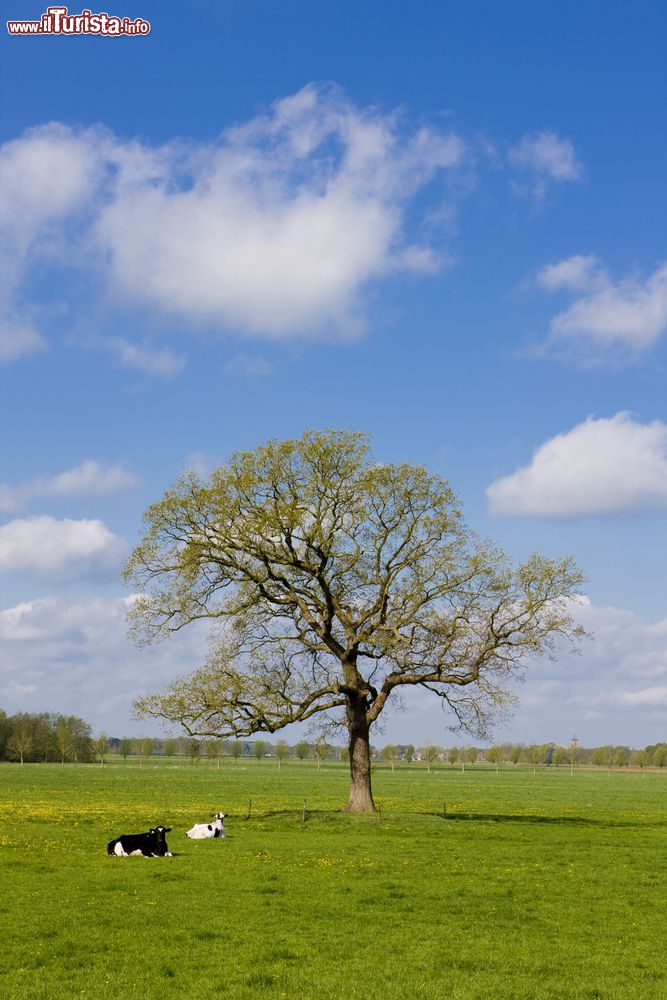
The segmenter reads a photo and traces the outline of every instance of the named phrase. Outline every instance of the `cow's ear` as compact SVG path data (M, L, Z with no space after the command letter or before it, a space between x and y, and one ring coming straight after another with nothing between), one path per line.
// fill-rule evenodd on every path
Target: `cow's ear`
M171 832L172 828L165 828L164 830L165 834L167 832Z

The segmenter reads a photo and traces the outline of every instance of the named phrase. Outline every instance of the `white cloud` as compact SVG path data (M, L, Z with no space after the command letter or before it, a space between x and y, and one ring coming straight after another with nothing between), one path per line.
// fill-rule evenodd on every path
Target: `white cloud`
M594 255L576 255L554 264L546 266L538 272L537 281L540 286L550 291L555 291L564 289L572 291L589 291L606 282L598 257Z
M56 122L27 131L22 137L0 145L0 364L44 348L44 342L33 317L28 321L17 297L29 263L72 259L72 250L65 237L65 226L72 220L81 218L100 182L107 140L104 132L95 129L78 132Z
M552 343L566 343L572 348L583 353L617 350L640 351L651 347L667 329L667 264L662 264L645 280L632 276L613 282L596 256L575 256L540 270L537 277L538 284L550 291L563 290L579 294L569 306L553 318L550 327Z
M0 511L10 512L21 508L32 500L42 498L70 498L102 496L120 492L136 487L138 479L120 466L104 466L93 460L86 460L78 466L50 477L39 477L33 480L13 487L0 482Z
M136 478L119 466L104 467L92 460L86 460L78 466L50 478L36 480L33 490L39 490L39 495L59 497L92 496L99 496L126 490L138 484Z
M50 221L64 217L83 205L90 190L94 174L99 168L99 157L91 157L91 148L104 145L103 132L92 130L79 133L58 122L30 129L19 139L9 141L0 146L0 225L20 235L21 243L25 246L41 227Z
M12 362L23 356L30 355L45 349L46 343L43 338L31 323L9 316L5 320L0 319L0 365Z
M581 176L582 167L576 156L575 150L571 140L552 131L546 130L524 135L517 144L509 149L508 158L510 165L517 170L531 177L534 194L540 197L545 193L548 181L558 182L575 181Z
M576 734L586 747L611 743L641 747L663 738L667 721L667 618L649 624L629 609L600 606L585 598L577 601L574 615L591 636L581 644L580 656L559 655L555 662L545 661L535 664L528 670L525 684L518 689L520 706L511 724L511 738L528 742L544 742L551 739L565 744Z
M58 123L33 130L0 148L0 219L7 222L0 260L6 262L0 305L20 316L18 291L31 263L57 259L89 273L107 285L107 302L124 302L174 314L189 327L224 328L275 339L358 334L364 319L363 294L368 285L397 271L433 274L442 264L432 247L411 240L406 231L406 206L418 190L440 173L461 167L466 152L459 136L425 127L410 131L400 116L353 105L338 88L309 85L295 95L275 102L269 112L224 132L216 143L170 143L155 147L120 140L99 129L76 131ZM164 375L174 375L184 362L172 354L117 338L109 345L126 365ZM7 357L30 349L30 338L16 330L6 349Z
M623 692L620 696L620 702L625 705L636 707L647 706L651 707L658 706L663 706L667 708L667 684L664 684L629 692Z
M610 418L589 418L569 431L552 438L537 449L529 465L493 483L487 490L491 514L505 516L558 517L617 513L642 509L667 509L667 426L659 421L641 425L629 413L621 412Z
M183 355L179 355L167 348L159 348L153 345L143 345L135 344L123 338L114 337L106 339L105 344L118 358L123 366L152 375L169 379L180 373L187 363L187 358Z
M102 212L96 228L97 238L109 261L111 281L120 294L205 324L216 323L277 339L316 335L329 328L348 333L357 329L360 292L367 283L390 272L399 262L402 269L421 271L434 265L425 248L406 246L402 231L404 202L438 171L459 165L464 151L460 139L423 129L412 136L401 135L394 117L354 107L339 91L308 86L294 96L275 103L271 113L224 133L217 147L193 150L185 160L175 149L161 181L120 181L117 197Z
M82 579L104 580L117 575L125 548L124 542L116 536L99 520L57 520L47 515L13 520L0 527L0 573L24 574L67 581Z
M0 702L8 712L45 710L77 714L89 720L97 731L104 730L120 735L161 730L156 724L130 723L131 703L137 696L161 689L174 676L203 662L206 655L205 629L196 628L152 650L139 649L128 639L126 615L131 598L70 597L52 595L26 602L0 611Z
M229 360L225 366L225 373L232 375L241 375L249 377L262 377L275 374L276 370L275 365L260 355L253 355L245 353L240 353Z

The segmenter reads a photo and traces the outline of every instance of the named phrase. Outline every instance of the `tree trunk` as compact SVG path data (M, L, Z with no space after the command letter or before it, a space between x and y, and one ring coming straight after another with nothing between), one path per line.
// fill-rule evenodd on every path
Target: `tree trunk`
M369 725L366 719L366 709L365 698L350 699L346 710L349 733L349 754L351 785L346 811L352 813L375 811L371 785L371 762L369 732Z

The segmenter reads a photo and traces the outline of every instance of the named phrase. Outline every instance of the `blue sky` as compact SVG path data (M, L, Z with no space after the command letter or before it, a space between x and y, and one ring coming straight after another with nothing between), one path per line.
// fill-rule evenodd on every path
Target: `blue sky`
M665 230L667 16L661 3L456 4L154 3L124 2L107 12L151 21L151 35L133 38L0 36L0 352L2 387L2 471L0 475L0 705L8 711L74 711L114 734L146 732L151 727L130 720L132 699L200 661L205 637L194 633L149 653L126 639L119 566L140 533L142 511L189 465L206 470L238 449L314 427L336 426L367 430L380 460L420 462L452 481L472 527L520 558L533 551L574 556L589 577L580 619L593 634L578 656L530 667L514 719L496 734L503 739L644 745L667 735L666 513L667 509L667 258ZM455 742L436 703L416 699L386 721L384 740ZM7 18L39 18L46 6L18 1L6 5Z

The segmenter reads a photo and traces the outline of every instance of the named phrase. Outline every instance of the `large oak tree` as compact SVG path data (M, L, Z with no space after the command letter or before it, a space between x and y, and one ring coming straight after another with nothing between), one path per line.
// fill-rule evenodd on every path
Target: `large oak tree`
M258 732L271 733L322 713L338 713L348 728L351 781L348 811L373 811L369 733L387 705L405 688L421 687L441 699L454 724L481 735L512 698L507 685L532 656L549 653L559 637L574 638L580 633L572 618L572 598L583 578L570 559L552 560L535 555L515 568L498 549L475 539L462 521L457 499L446 481L418 466L381 464L372 460L366 435L331 429L237 453L205 481L192 472L185 475L145 514L146 534L128 561L127 578L141 590L132 612L134 632L141 641L153 642L203 618L214 622L210 657L196 672L137 702L137 714L178 722L193 736L247 737Z

